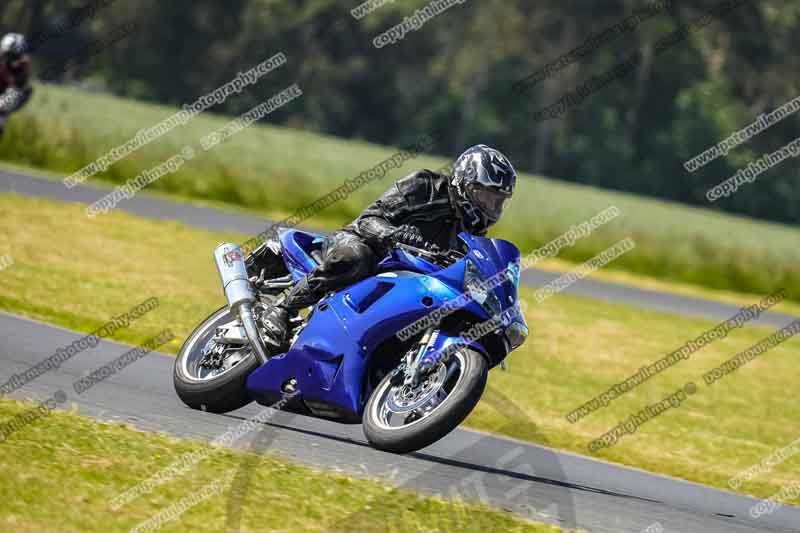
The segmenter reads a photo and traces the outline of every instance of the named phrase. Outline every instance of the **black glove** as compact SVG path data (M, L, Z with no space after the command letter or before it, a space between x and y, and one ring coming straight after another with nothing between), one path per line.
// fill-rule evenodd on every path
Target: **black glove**
M425 249L431 252L436 253L440 253L443 251L439 246L435 244L430 242L426 242L424 246Z
M390 240L395 243L401 243L421 248L425 246L426 243L424 238L420 231L416 226L410 225L402 225L397 228L390 237Z
M442 249L436 244L426 241L420 231L416 226L408 225L404 225L397 228L390 240L395 243L403 243L434 253L441 253Z

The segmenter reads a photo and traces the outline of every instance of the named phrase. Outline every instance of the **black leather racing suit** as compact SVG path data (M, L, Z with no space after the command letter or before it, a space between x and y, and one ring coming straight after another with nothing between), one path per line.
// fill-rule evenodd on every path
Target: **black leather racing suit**
M364 210L358 218L341 230L333 232L323 243L321 264L292 288L281 305L288 310L297 310L314 304L326 295L374 274L378 262L386 253L387 239L399 226L409 224L417 227L426 241L435 244L444 250L454 248L457 244L457 234L465 230L451 197L447 176L428 170L422 170L411 174L395 183L378 199Z
M29 99L33 91L30 84L30 61L26 56L16 61L13 65L9 65L4 58L0 58L0 96L10 89L13 89L19 92L18 96L12 100L2 102L5 104L0 111L7 113L15 112L25 105Z
M10 114L19 110L27 103L32 94L33 90L30 84L30 63L27 57L25 57L16 62L13 66L8 65L4 58L0 58L0 137L2 136L5 125Z

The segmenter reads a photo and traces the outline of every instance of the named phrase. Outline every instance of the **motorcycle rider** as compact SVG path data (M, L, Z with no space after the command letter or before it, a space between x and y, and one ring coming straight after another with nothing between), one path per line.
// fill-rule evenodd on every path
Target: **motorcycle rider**
M402 243L430 250L447 250L457 247L457 234L463 231L480 236L498 221L515 188L516 172L508 159L498 151L485 145L476 145L465 151L455 162L451 177L427 169L415 172L397 182L347 226L332 233L323 243L321 264L294 285L283 299L274 305L262 320L267 332L267 341L279 348L287 341L290 314L315 304L327 294L373 275L379 261L394 244Z
M30 62L26 53L27 49L27 42L23 35L16 33L9 33L0 40L0 137L2 137L5 124L10 114L19 110L27 103L33 92L30 82Z

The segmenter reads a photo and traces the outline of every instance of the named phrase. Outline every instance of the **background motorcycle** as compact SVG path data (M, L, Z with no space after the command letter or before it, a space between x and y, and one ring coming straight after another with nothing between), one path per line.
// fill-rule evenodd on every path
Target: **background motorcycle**
M459 234L462 250L437 253L400 244L381 261L376 275L323 298L317 305L291 318L292 331L287 346L275 350L264 343L260 318L281 293L319 264L322 236L296 230L283 230L276 241L268 241L245 259L236 244L220 244L214 254L228 303L201 323L183 344L174 366L174 383L178 395L189 407L224 413L241 407L254 400L267 406L291 393L286 409L346 423L362 423L367 440L376 448L399 453L410 452L429 445L453 430L473 409L483 393L489 371L526 340L528 329L517 300L520 252L511 242ZM414 324L413 334L403 329Z

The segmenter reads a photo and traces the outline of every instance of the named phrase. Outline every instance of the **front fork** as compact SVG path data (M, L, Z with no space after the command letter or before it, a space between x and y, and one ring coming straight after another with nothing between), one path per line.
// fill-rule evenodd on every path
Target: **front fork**
M430 327L423 335L416 347L408 352L405 358L404 364L405 370L403 384L415 387L418 385L421 378L431 368L422 365L422 361L425 355L434 350L439 334L439 330Z
M478 342L460 336L452 336L434 328L429 328L423 335L418 344L407 353L403 361L395 371L396 373L393 379L395 385L405 384L415 387L424 379L433 368L437 367L439 363L448 361L454 352L460 347L468 347L481 353L488 358L488 354L484 346Z

